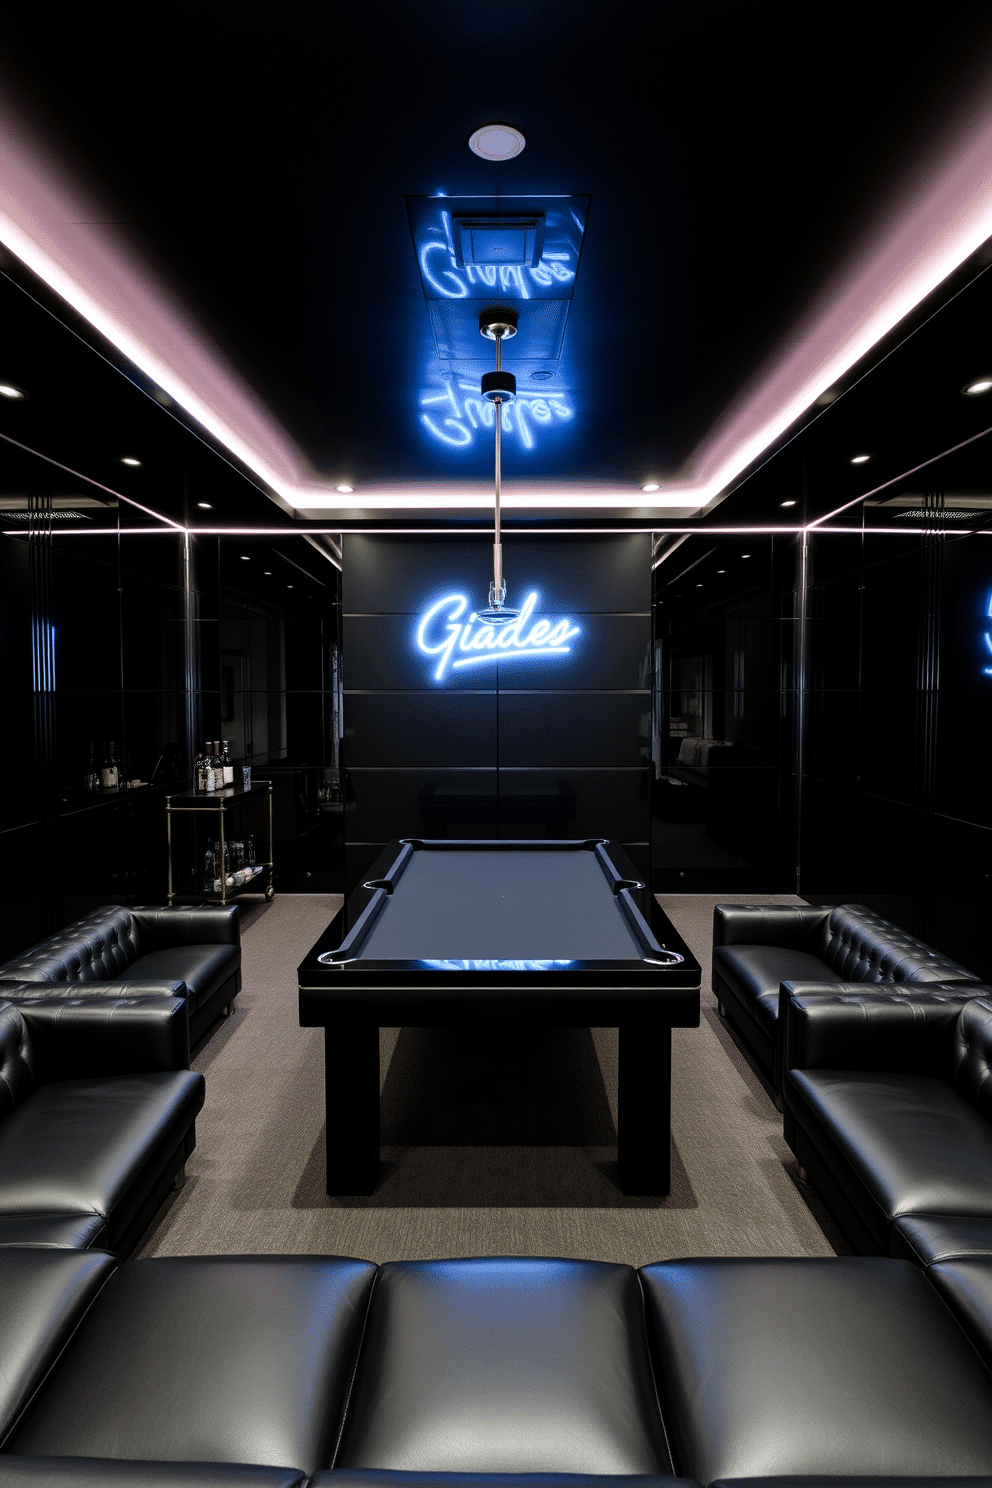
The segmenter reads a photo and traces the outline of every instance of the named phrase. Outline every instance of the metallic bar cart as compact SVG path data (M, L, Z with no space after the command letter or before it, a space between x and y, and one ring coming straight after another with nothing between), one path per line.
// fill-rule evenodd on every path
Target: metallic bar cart
M188 790L165 797L168 852L168 904L189 900L208 900L225 904L247 892L263 892L267 901L274 900L273 871L273 809L272 782L264 781L253 785L247 790L233 786L207 793ZM212 816L217 819L216 837L219 842L219 862L215 878L210 882L195 869L197 847L193 848L194 867L191 874L176 873L174 862L173 814L184 818L192 814ZM233 839L228 817L236 812L242 817L251 807L253 798L268 798L268 861L253 863L239 870L244 875L242 883L230 882L225 866L226 848ZM191 825L195 840L195 815Z

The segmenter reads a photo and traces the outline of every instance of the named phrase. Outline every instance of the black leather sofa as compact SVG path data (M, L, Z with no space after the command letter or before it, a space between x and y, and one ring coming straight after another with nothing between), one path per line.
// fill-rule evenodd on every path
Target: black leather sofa
M169 1189L181 1180L187 1157L195 1145L195 1118L204 1103L204 1076L190 1071L187 1009L183 999L145 995L139 998L37 999L18 1007L0 1000L0 1253L7 1264L7 1248L38 1245L59 1248L103 1247L124 1255L133 1246Z
M781 984L786 981L827 984L848 983L854 991L864 984L980 982L972 972L858 903L831 907L767 905L716 905L714 912L712 987L721 1012L741 1036L776 1091L782 1091L782 1042L779 1025Z
M22 1485L214 1485L300 1488L308 1476L321 1488L644 1488L681 1474L697 1483L873 1482L958 1483L992 1475L992 1262L941 1263L928 1271L893 1258L687 1260L633 1268L596 1262L514 1257L385 1264L330 1257L183 1257L118 1263L106 1253L20 1248L0 1252L0 1483Z
M196 1043L220 1014L230 1010L241 986L241 949L238 905L186 907L103 907L64 927L54 935L0 965L0 996L21 1003L32 995L24 984L41 984L44 996L77 995L84 987L90 994L115 996L144 994L182 996L188 1007L191 1042Z
M939 991L913 989L899 994L858 996L841 989L786 983L789 1006L786 1037L785 1136L800 1163L833 1210L858 1252L902 1256L923 1264L953 1257L992 1255L992 988L981 988L979 997L949 986Z

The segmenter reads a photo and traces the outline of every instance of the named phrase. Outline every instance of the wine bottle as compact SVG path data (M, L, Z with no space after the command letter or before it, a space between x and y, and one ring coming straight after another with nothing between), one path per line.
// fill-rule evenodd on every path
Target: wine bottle
M213 792L216 788L216 776L214 766L214 759L211 747L211 741L207 741L205 748L204 775L205 779L204 789L208 792Z
M234 767L229 753L228 742L224 739L221 757L224 775L224 786L233 786L234 782Z
M84 788L91 792L100 788L100 776L96 758L94 741L89 741L89 751L84 776Z
M119 784L119 771L114 740L109 740L109 747L104 754L101 765L100 774L100 782L103 789L117 789Z
M195 758L193 777L193 787L194 791L201 792L205 790L205 775L204 758L202 753L198 752Z

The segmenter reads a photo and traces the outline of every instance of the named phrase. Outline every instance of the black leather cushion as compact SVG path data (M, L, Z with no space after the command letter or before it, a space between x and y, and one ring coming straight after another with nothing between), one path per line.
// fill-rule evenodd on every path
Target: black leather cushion
M103 1292L35 1402L9 1449L21 1455L105 1457L150 1461L251 1463L313 1471L328 1464L335 1448L375 1267L357 1260L295 1256L235 1258L216 1256L136 1260L123 1266Z
M713 947L713 978L719 977L752 1013L763 1028L773 1035L778 1020L780 983L787 979L828 983L837 980L834 972L818 957L808 952L779 946L749 945L735 945L727 947Z
M137 958L133 919L128 909L116 906L106 906L92 912L0 966L0 980L13 981L89 982L109 980L124 974Z
M7 1215L40 1213L99 1214L107 1219L108 1243L113 1246L161 1174L165 1162L179 1144L204 1103L204 1078L198 1073L185 1071L69 1081L44 1086L0 1123L0 1213Z
M76 1249L96 1248L106 1244L106 1225L103 1216L98 1214L86 1214L66 1216L61 1214L0 1214L0 1247L19 1246L36 1246Z
M651 1377L637 1276L630 1267L594 1262L516 1258L394 1263L381 1266L376 1280L365 1341L336 1466L446 1472L636 1474L662 1474L670 1469Z
M113 1257L100 1252L12 1247L0 1252L0 1448L35 1386L59 1354L73 1328L117 1264Z
M384 1470L336 1469L315 1474L307 1488L700 1488L690 1480L666 1476L644 1475L609 1475L562 1473L501 1473L427 1472Z
M937 1260L971 1257L986 1257L992 1259L992 1214L981 1216L940 1215L919 1214L901 1217L893 1223L891 1248L894 1255L926 1266Z
M954 1477L942 1476L836 1476L811 1475L807 1476L756 1477L750 1478L723 1478L715 1480L709 1488L992 1488L992 1477L983 1475Z
M7 1488L104 1488L202 1488L305 1488L307 1475L290 1469L245 1465L138 1462L123 1462L104 1459L5 1457L0 1459L0 1482Z
M827 1259L764 1259L672 1261L646 1267L642 1272L676 1467L708 1484L715 1478L817 1474L850 1476L992 1474L992 1379L920 1270L905 1262L886 1259L834 1257Z
M936 1262L925 1273L930 1282L958 1320L987 1365L992 1369L992 1260L977 1258L960 1259Z
M924 983L937 981L978 980L969 970L860 904L847 904L835 908L830 914L823 957L829 967L843 980L863 983L902 982Z
M26 1024L17 1009L9 1003L0 1000L0 1122L34 1093L36 1083L30 1056L30 1042Z
M992 1214L992 1125L942 1080L920 1075L839 1070L790 1070L784 1083L787 1102L836 1179L885 1249L891 1243L887 1221L904 1214Z
M16 1005L26 1030L28 1055L36 1086L77 1078L188 1070L190 1061L188 1005L182 997L151 995L128 997L106 994L97 996L77 990L72 997L36 997Z
M226 944L214 945L204 944L162 948L140 956L129 971L131 981L142 979L153 982L180 978L190 990L190 1010L195 1011L236 974L240 964L240 951Z

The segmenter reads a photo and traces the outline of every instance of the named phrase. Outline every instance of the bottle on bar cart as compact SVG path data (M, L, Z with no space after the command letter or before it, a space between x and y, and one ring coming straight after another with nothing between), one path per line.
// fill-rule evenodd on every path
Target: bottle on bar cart
M119 789L119 769L114 740L110 740L102 759L100 771L100 784L103 789Z
M216 790L216 774L211 741L207 741L205 747L204 772L204 790L209 793Z
M223 782L225 786L233 786L234 782L234 767L229 752L228 741L224 740L222 743L222 749L221 760L223 771Z

